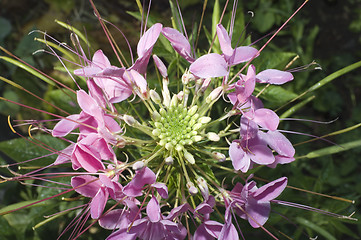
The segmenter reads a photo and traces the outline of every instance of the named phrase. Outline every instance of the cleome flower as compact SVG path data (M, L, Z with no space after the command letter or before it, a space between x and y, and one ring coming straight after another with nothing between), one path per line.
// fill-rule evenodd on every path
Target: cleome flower
M271 214L271 203L287 204L277 199L287 187L288 177L282 177L258 187L255 181L249 181L252 177L256 179L257 169L264 168L271 170L281 164L292 163L295 159L295 148L279 128L280 119L276 112L265 107L256 90L257 85L267 84L282 85L295 79L290 72L276 69L266 69L258 73L255 65L250 63L256 58L262 58L262 51L253 46L232 46L231 36L220 22L215 27L221 53L193 49L187 36L176 29L155 23L141 36L137 45L138 58L127 68L121 63L112 63L101 49L96 50L89 61L81 48L78 55L80 63L71 67L78 90L72 90L80 111L76 113L58 117L49 129L38 127L54 137L63 140L68 144L65 148L55 152L58 156L52 167L69 167L71 173L68 187L61 195L74 190L81 201L87 201L79 218L65 229L74 228L73 238L79 237L88 218L94 219L89 227L98 222L100 227L109 230L107 240L128 239L233 239L244 238L239 222L244 220L253 228L259 228L275 239L274 235L264 227ZM171 50L165 54L156 54L155 45ZM154 64L160 75L158 81L149 65ZM35 171L25 176L37 176ZM103 20L95 10L102 25ZM76 42L76 49L82 45Z

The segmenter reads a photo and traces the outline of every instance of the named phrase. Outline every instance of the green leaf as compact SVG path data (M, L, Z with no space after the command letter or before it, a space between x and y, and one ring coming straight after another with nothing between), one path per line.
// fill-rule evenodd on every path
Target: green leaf
M6 141L0 142L0 151L1 151L16 162L20 162L35 158L42 156L49 155L50 151L34 144L36 143L39 145L39 141L45 144L45 146L49 146L59 151L63 149L67 146L64 141L57 138L55 138L50 135L39 135L37 136L33 136L36 140L29 138L30 142L25 140L21 138L18 138ZM33 161L25 164L29 165L44 166L54 162L57 156L58 155L54 154L53 155Z
M341 222L339 221L330 221L330 222L338 231L350 236L354 238L355 239L360 239L360 236L358 236L350 229Z
M17 60L4 56L0 56L0 59L2 59L8 62L25 70L31 74L35 76L49 84L53 86L55 86L55 84L52 80L41 74L32 68L25 64Z
M46 100L58 107L68 112L73 114L81 112L76 101L76 97L74 93L67 89L58 89L54 90L48 91L45 97Z
M262 52L262 57L257 58L253 60L253 64L256 66L257 72L259 72L266 69L282 69L297 55L296 53L288 52Z
M270 85L264 90L260 96L262 98L266 100L270 104L273 106L279 106L289 101L297 96L298 95L294 93L288 90L287 90L280 86L274 86ZM257 86L255 90L258 93L263 89L264 85L262 86Z
M332 236L329 232L317 225L311 222L310 221L300 217L297 217L296 220L299 223L305 226L306 227L311 229L317 232L326 238L326 239L331 240L337 240L336 238Z
M361 147L361 140L357 140L355 141L354 141L338 145L334 146L328 147L314 151L311 152L304 156L310 159L319 157L333 154L342 152L357 147Z

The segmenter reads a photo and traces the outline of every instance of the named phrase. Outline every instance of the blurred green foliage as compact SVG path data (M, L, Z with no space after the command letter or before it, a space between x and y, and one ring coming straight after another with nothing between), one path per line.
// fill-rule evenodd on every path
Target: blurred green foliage
M336 1L332 0L322 1L310 1L277 36L254 62L258 70L269 68L284 68L296 55L300 56L289 68L306 65L315 60L322 70L314 70L315 66L294 74L295 80L284 87L273 86L266 89L261 96L270 108L282 106L328 75L361 59L361 0ZM106 52L111 53L111 49L88 2L84 0L76 1L70 0L62 1L45 0L23 2L27 11L21 10L15 1L2 1L0 13L0 44L28 63L61 81L71 85L67 73L53 70L61 65L55 57L43 53L31 54L45 47L33 38L43 36L35 33L28 35L31 30L38 29L43 30L60 41L68 42L70 32L54 22L55 18L70 24L81 31L86 30L86 35L91 46L90 53L101 47ZM317 192L356 200L355 205L289 189L280 197L287 201L300 203L340 214L347 215L361 208L360 202L361 190L360 160L361 148L356 146L350 150L315 158L302 158L285 167L279 167L274 170L260 169L256 175L266 179L273 179L285 175L289 177L289 185ZM338 118L335 122L328 124L294 121L285 121L281 123L281 129L312 134L320 136L361 123L361 73L359 69L344 75L317 89L304 107L292 112L291 117L321 121L328 121ZM359 223L337 219L312 212L281 206L273 206L274 213L265 227L279 231L295 239L306 239L317 236L321 239L359 239L361 228ZM0 238L9 239L55 239L76 214L73 212L56 219L52 223L37 227L34 231L30 228L45 220L42 216L77 206L78 201L68 202L55 199L50 201L0 217ZM261 0L254 1L239 1L233 43L249 44L276 30L294 11L302 1L284 0L273 1ZM73 96L46 84L27 72L1 60L0 67L1 76L11 79L18 84L69 112L78 112L72 107ZM139 35L139 21L134 17L139 13L135 2L123 0L102 2L94 1L102 16L121 29L130 42L134 55ZM57 189L26 187L12 182L0 185L0 208L9 205L8 209L21 200L29 202L59 193ZM43 149L32 146L24 146L16 139L0 143L1 154L0 163L25 160L45 154ZM48 116L0 101L1 123L1 141L15 136L6 127L5 116L11 114L12 118L21 119L44 119ZM189 35L194 38L199 22L203 0L180 1L183 18ZM55 109L0 81L0 93L4 98L57 113ZM149 23L156 20L167 26L172 26L172 13L167 0L153 1ZM212 32L212 15L214 1L208 1L198 46L209 46L209 37ZM297 156L304 156L313 151L331 146L337 147L327 142L320 140L296 146ZM176 66L181 59L172 59L168 49L159 43L153 50L168 62L170 74L178 74ZM360 140L361 129L331 137L330 141L339 144L347 143ZM239 222L246 239L268 238L263 231L251 231L247 223ZM112 27L111 31L127 59L130 59L127 45L117 29ZM104 231L95 225L82 237L86 239L99 239ZM288 134L291 142L296 143L309 140L308 136ZM42 136L38 136L44 142L52 146L55 140ZM292 105L288 105L277 112L281 116ZM256 42L256 47L260 48L268 38ZM228 13L222 22L226 27L230 17ZM312 95L307 95L294 103L299 103ZM64 148L61 142L54 144L60 149ZM180 18L174 18L173 22L177 26ZM219 0L220 7L224 6L225 1ZM260 86L255 90L261 92L264 86ZM18 153L12 149L27 150ZM278 232L278 238L287 239ZM360 213L356 212L355 217L360 219ZM254 12L254 18L247 11ZM244 26L249 23L244 34ZM70 193L65 197L73 197ZM5 174L2 168L0 174Z

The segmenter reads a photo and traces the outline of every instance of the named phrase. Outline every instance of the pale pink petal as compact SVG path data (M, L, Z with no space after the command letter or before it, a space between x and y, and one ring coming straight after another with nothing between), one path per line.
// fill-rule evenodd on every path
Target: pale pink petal
M94 66L89 66L79 69L74 70L74 74L78 76L91 77L95 76L98 73L102 70L100 67Z
M250 60L255 56L257 55L258 51L258 50L252 47L244 46L240 46L242 47L237 47L234 51L233 55L228 58L227 61L228 62L230 66L236 65L240 63L249 61Z
M191 47L188 41L185 37L185 36L175 29L167 27L163 27L162 33L170 42L175 51L176 51L184 58L189 62L194 62L194 60L191 56Z
M156 65L159 71L163 78L166 78L168 76L167 71L167 69L163 62L162 62L160 58L155 55L153 55L153 58L154 62Z
M219 77L226 76L228 73L227 68L228 66L226 62L222 56L218 54L214 53L212 53L204 55L191 64L189 69L191 73L192 73L198 77L203 78L215 77Z
M140 39L137 46L137 53L139 58L140 58L144 57L147 53L149 49L152 49L158 38L160 33L162 30L162 24L158 23L157 23L152 26L152 27L148 29Z
M229 155L231 159L232 163L233 166L235 170L241 170L242 172L246 172L249 168L250 164L250 160L248 156L247 156L238 141L233 141L229 148Z
M283 134L278 131L268 131L266 135L266 140L269 146L279 154L285 156L289 157L293 157L295 153L295 150L292 144Z
M98 49L94 54L92 60L92 65L94 64L95 66L103 69L104 68L110 67L111 65L108 59L104 54L102 50Z
M259 109L254 112L254 117L253 121L254 121L259 125L269 130L274 131L277 129L279 122L279 118L275 112L269 109L263 108Z
M64 119L60 120L55 126L52 132L52 136L57 137L62 137L67 135L73 130L79 126L79 123L77 122L80 116L79 114L75 114L69 116Z
M231 40L228 34L228 33L224 27L220 24L218 24L216 30L217 30L217 34L221 49L224 55L228 56L228 57L232 55L234 51L231 45Z
M249 146L249 149L251 153L248 153L248 155L251 159L254 162L261 165L265 165L273 163L275 160L274 156L271 149L270 149L265 145L252 145L254 146Z
M96 101L83 90L79 90L78 92L77 90L77 101L82 110L86 113L92 116L97 117L94 115L100 114L100 110L99 106Z
M286 177L282 177L267 184L261 187L254 192L253 197L259 202L268 202L278 197L283 191L286 188L287 184L287 179Z
M76 145L72 143L72 144L67 147L59 152L58 155L57 159L55 160L54 165L59 165L67 162L70 161L71 157L71 155L75 146Z
M274 69L267 69L257 74L256 77L257 82L264 83L276 84L277 85L283 84L292 80L293 80L293 76L290 72L282 71Z
M147 215L150 221L153 222L159 222L161 219L161 212L160 207L158 203L158 202L154 196L152 196L152 197L149 201L146 208Z

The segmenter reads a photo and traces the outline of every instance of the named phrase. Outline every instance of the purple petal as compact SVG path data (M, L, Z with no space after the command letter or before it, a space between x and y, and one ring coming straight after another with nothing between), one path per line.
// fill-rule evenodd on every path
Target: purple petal
M208 234L209 234L213 237L218 238L219 235L222 229L223 225L223 224L220 223L212 220L208 220L204 222L205 228Z
M254 112L254 121L259 125L269 130L274 131L277 129L279 122L279 118L275 112L269 109L263 108L259 109Z
M123 228L116 231L114 232L105 239L108 240L136 240L137 236L137 233L130 233L127 228Z
M251 158L251 160L254 162L261 165L265 165L273 163L275 160L274 156L271 149L270 149L265 145L252 145L254 146L249 146L250 152L252 152L247 155Z
M103 228L110 230L121 228L127 228L129 224L134 219L129 219L127 218L128 212L127 210L121 209L117 209L109 212L105 215L100 218L99 221L99 225Z
M158 203L158 202L154 196L152 196L152 197L149 201L146 208L147 215L150 221L154 223L155 222L159 222L161 219L161 212L160 207Z
M245 209L246 213L251 217L247 217L249 222L252 227L257 228L265 224L268 219L270 211L270 203L268 202L263 202L261 203L256 200L252 198L249 198L245 207Z
M227 68L228 66L226 62L222 56L218 54L214 53L212 53L204 55L191 64L189 69L191 73L201 78L216 77L220 77L224 76L228 74Z
M266 135L266 140L269 146L277 152L278 154L289 157L293 157L295 153L295 150L292 144L283 134L278 131L268 131Z
M67 162L71 159L71 155L74 149L75 145L76 144L72 144L67 147L59 152L58 155L57 159L55 160L54 165L59 165Z
M217 34L221 49L224 55L229 56L231 56L232 55L234 51L231 45L231 40L228 34L228 33L224 27L220 24L218 24L216 30L217 30Z
M137 46L137 53L139 58L142 58L148 53L149 49L152 49L157 40L162 29L162 24L158 23L157 23L152 26L152 27L148 29L140 39Z
M78 127L79 123L76 121L79 119L80 115L79 114L75 114L69 116L64 119L63 119L56 124L52 132L52 136L57 137L62 137L67 135L73 130ZM71 120L68 120L69 119Z
M244 172L248 171L250 164L250 160L248 156L245 153L238 141L233 141L229 149L229 155L231 159L232 163L233 166L235 170L240 170L243 172Z
M141 189L147 184L151 184L155 183L156 177L156 175L148 167L144 167L142 170L138 171L137 172L133 178L124 188L123 192L128 196L132 197L141 196L142 194Z
M269 165L266 165L271 168L275 168L277 164L286 164L294 161L296 159L293 157L288 157L280 155L276 155L275 158L275 162Z
M84 196L93 198L97 193L101 187L101 183L98 178L88 175L84 175L80 176L72 177L71 182L72 187L75 188L76 188L75 191Z
M282 71L274 69L267 69L257 74L256 77L257 82L264 83L276 84L277 85L283 84L292 80L293 80L293 76L290 72Z
M282 177L267 184L256 190L253 196L256 199L260 202L268 202L274 199L280 195L287 185L287 179L286 177Z
M190 205L188 203L184 203L186 204L183 204L177 207L172 209L168 216L167 215L166 219L172 220L177 217L182 213L186 212L186 211L191 209Z
M163 199L167 199L168 197L168 191L167 186L163 183L155 182L157 183L152 184L152 186L156 188L158 192Z
M194 60L191 56L191 47L188 41L185 37L185 36L175 29L167 27L163 27L162 33L170 42L175 51L176 51L184 58L189 62L194 62Z
M101 216L103 212L108 199L108 193L104 188L100 188L98 192L92 200L90 204L90 210L91 216L93 219L97 219Z
M240 46L242 47L237 47L235 50L234 48L234 52L232 56L228 57L227 61L231 67L232 66L233 66L243 62L246 62L250 60L257 55L258 51L258 50L252 47L244 46Z

